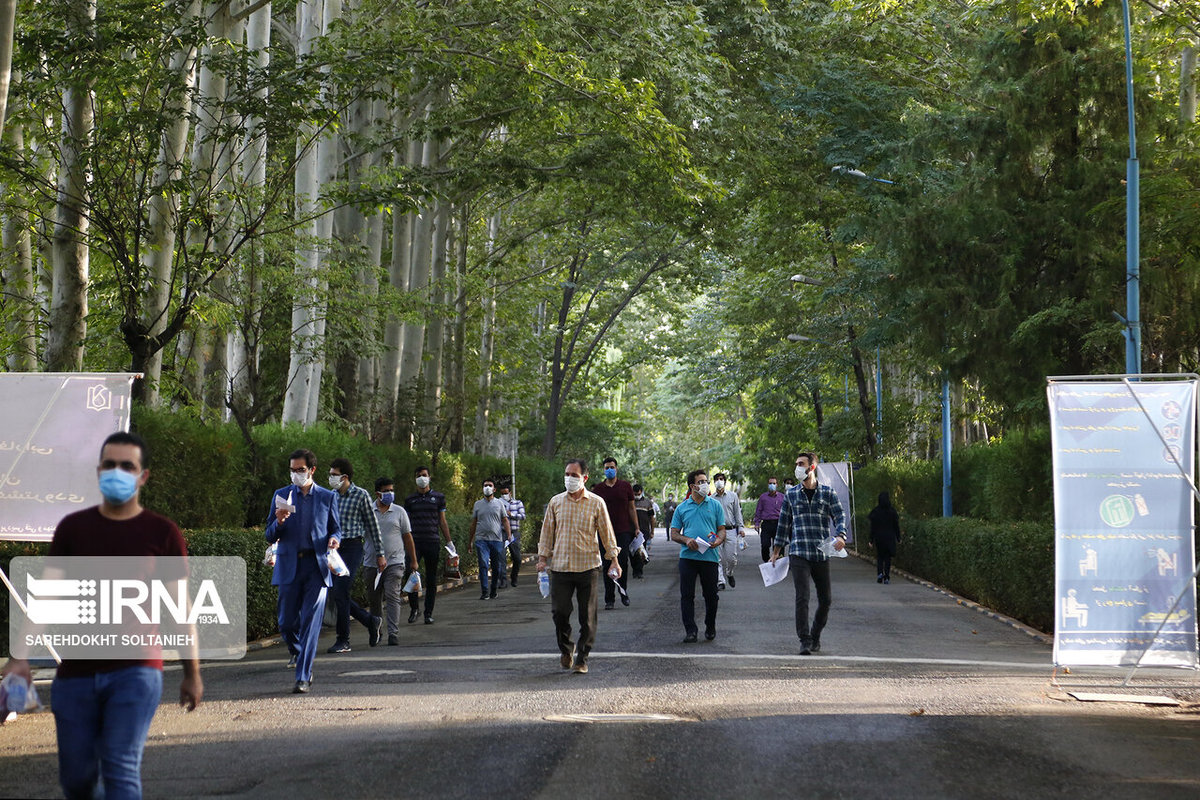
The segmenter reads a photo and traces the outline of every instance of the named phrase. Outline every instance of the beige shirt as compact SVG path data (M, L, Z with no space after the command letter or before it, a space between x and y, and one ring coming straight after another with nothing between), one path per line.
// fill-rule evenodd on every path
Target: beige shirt
M616 560L619 552L613 528L603 499L585 489L580 499L574 499L566 492L553 496L548 505L539 540L538 555L547 559L548 569L557 572L584 572L601 566L599 543L603 543L608 561Z

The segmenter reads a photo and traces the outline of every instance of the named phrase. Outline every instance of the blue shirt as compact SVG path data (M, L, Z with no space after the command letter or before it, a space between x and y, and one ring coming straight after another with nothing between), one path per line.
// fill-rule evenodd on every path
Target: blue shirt
M681 535L690 538L701 538L711 542L710 534L714 534L718 528L725 526L725 514L721 503L712 497L706 497L702 503L697 504L690 494L688 499L676 507L672 520L671 527L680 530ZM685 545L681 545L680 558L718 562L719 558L718 551L711 547L703 553L691 549Z
M802 485L788 489L780 512L777 530L773 545L778 548L784 548L787 555L800 557L812 561L825 561L829 558L818 550L819 545L830 537L830 521L834 523L836 534L844 536L846 531L844 514L837 495L830 487L818 483L811 501Z

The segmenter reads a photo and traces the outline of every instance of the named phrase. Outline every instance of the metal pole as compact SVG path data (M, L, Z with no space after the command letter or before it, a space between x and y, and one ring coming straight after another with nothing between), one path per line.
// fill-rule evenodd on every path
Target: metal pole
M877 444L882 444L882 381L881 358L880 348L877 346L876 353L876 440Z
M1126 292L1127 298L1126 321L1126 373L1134 375L1141 374L1140 270L1140 170L1136 148L1136 139L1130 9L1129 0L1122 0L1126 54L1126 79L1129 138L1129 158L1127 162L1126 222L1127 256Z
M942 387L942 438L943 486L942 493L943 517L953 517L951 486L951 453L952 447L951 436L950 387L948 376L944 375Z

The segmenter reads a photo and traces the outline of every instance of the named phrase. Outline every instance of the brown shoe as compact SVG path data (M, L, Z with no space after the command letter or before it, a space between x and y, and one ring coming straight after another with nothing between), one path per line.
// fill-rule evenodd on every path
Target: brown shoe
M588 664L584 661L576 661L572 668L574 673L579 674L586 674L588 671Z
M560 659L560 662L563 669L570 669L572 665L572 656L569 654L563 654Z

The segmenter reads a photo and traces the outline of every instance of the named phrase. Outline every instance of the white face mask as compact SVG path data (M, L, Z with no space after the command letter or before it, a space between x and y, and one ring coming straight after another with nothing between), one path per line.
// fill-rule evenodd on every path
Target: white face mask
M490 486L483 486L483 495L488 498L494 494L494 487Z
M328 480L331 488L336 490L341 488L344 476L340 475L330 475Z
M715 488L718 490L723 490L725 486L725 482L722 478L715 481Z
M696 484L696 493L697 493L703 496L708 496L708 487L709 485L706 481Z
M578 476L566 475L564 478L564 484L567 492L572 493L576 492L583 488L583 478Z
M416 484L419 489L424 489L428 487L431 479L427 476L420 476L416 478Z
M795 475L797 480L802 483L806 480L809 473L805 467L797 466L795 469Z
M303 487L308 485L311 481L311 474L306 471L301 473L291 472L291 481L293 485L303 488Z

